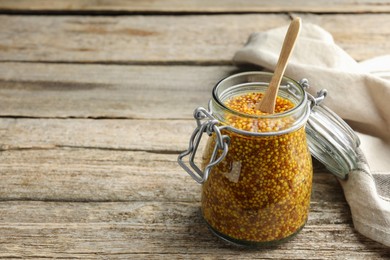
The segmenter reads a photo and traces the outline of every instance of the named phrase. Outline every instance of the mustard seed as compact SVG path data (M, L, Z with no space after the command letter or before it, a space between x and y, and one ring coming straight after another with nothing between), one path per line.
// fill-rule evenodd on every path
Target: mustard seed
M311 157L307 147L305 129L302 127L297 130L281 135L253 136L240 134L226 130L222 133L230 136L229 152L222 162L213 168L207 180L202 187L202 209L204 218L211 228L228 237L237 240L261 243L281 240L294 234L302 228L307 220L312 186L312 168ZM279 120L257 119L227 115L225 123L241 130L253 132L275 132L290 128L294 121L292 117L283 117ZM254 109L257 101L261 99L262 93L250 93L230 98L225 102L226 106L233 110L250 115L265 115L260 111ZM276 101L275 113L281 113L294 108L294 104L287 99L278 97ZM215 144L215 138L211 137L208 141L203 158L203 166L209 162Z

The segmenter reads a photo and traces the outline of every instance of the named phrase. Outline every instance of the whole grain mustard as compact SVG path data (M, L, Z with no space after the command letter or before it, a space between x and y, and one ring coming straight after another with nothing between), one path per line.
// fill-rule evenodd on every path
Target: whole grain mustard
M224 160L213 168L207 180L202 187L202 210L204 218L211 228L219 235L233 241L253 243L264 243L280 241L297 233L305 225L308 215L312 183L312 166L311 157L307 147L305 130L303 126L297 130L279 135L253 136L236 133L228 130L223 130L223 134L227 134L230 138L229 151ZM294 123L293 117L282 117L278 120L256 119L234 115L227 115L224 123L238 129L253 132L275 132L287 129ZM255 109L256 104L261 98L262 93L249 93L242 95L234 96L225 101L225 106L235 111L249 115L263 115L261 111ZM292 109L295 105L287 99L278 97L276 101L275 113L281 113ZM203 166L209 162L215 144L215 138L209 138L203 157Z

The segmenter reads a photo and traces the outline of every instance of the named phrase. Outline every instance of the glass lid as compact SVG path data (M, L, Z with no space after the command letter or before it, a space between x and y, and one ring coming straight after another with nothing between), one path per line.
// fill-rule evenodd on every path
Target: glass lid
M311 113L306 128L309 148L312 155L318 160L326 166L326 168L338 177L342 179L346 179L350 171L357 168L358 156L355 149L360 145L360 140L351 128L343 120L327 107L322 105L313 105Z

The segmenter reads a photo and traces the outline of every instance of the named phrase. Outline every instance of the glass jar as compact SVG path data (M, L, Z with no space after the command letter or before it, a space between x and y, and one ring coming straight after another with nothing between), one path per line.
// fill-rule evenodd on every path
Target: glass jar
M311 155L309 150L305 128L313 106L318 104L325 96L326 92L321 92L317 98L308 95L304 89L305 81L299 83L284 76L279 89L277 104L281 112L270 115L255 113L255 104L250 100L265 92L272 77L272 73L260 72L245 72L225 78L214 87L208 110L200 107L195 110L194 115L198 125L191 137L189 149L178 157L178 162L197 182L202 184L201 208L203 217L212 232L222 239L239 245L256 246L274 244L291 238L302 229L308 218L313 175ZM198 167L193 160L204 132L210 136L207 142L202 158L202 166ZM183 158L189 154L189 167L184 163ZM322 152L320 140L315 148Z

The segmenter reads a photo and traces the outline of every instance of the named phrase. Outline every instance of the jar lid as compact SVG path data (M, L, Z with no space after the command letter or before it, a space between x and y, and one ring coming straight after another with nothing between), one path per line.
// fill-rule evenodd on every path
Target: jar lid
M350 171L357 168L358 155L357 154L356 149L360 144L360 140L353 130L349 127L347 123L336 114L324 105L314 103L311 113L306 126L306 131L308 140L308 144L311 154L318 160L326 166L326 168L338 177L342 179L346 179Z

